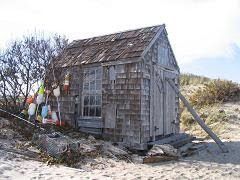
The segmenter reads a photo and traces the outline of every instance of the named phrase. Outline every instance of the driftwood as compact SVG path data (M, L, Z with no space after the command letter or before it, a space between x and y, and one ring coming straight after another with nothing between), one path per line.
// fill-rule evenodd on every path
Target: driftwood
M178 157L164 156L148 156L143 159L143 163L156 163L166 161L174 160L178 160Z
M217 136L217 135L213 133L213 132L204 122L198 115L191 105L190 104L175 85L172 80L168 79L167 80L168 82L173 89L179 96L179 97L187 108L188 110L192 115L197 122L203 129L217 144L222 151L222 152L227 153L228 151L227 147L224 144Z
M161 145L165 144L169 144L176 148L183 146L183 145L188 143L195 139L196 138L188 134L184 133L178 133L162 139L149 143L151 145L157 144Z

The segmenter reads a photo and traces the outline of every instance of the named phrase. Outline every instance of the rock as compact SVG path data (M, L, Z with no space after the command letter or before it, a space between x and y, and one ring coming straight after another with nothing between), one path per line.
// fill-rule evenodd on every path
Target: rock
M179 154L177 149L176 149L172 146L168 144L163 144L165 145L154 145L150 151L148 152L148 156L154 156L165 155L175 157L179 157Z

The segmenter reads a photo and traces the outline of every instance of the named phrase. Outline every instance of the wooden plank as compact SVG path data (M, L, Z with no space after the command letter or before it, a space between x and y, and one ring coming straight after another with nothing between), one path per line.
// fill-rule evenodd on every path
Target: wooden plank
M150 156L146 157L143 159L143 163L157 163L167 161L174 160L178 160L179 158L180 157L175 157L163 155L161 156Z
M158 145L165 144L172 144L174 142L184 139L189 137L191 135L189 135L185 133L178 133L180 134L175 134L168 137L165 137L159 140L155 141L149 143L149 145L160 144Z
M167 79L167 81L174 90L179 96L182 101L187 108L188 110L192 115L197 122L203 129L217 144L222 151L222 152L227 153L228 151L227 147L224 144L213 132L204 122L198 115L191 105L190 104L175 85L173 81L169 79Z
M92 119L79 118L77 121L78 127L82 127L95 128L103 128L103 124L102 119L99 118L97 119L92 118Z
M112 104L108 104L103 107L105 110L104 123L104 127L107 128L115 128L116 124L116 106L117 108L116 104L110 103Z

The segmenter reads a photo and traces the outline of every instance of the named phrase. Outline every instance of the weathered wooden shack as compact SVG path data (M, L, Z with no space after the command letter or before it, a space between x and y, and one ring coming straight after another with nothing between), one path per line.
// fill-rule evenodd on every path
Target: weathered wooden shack
M179 82L179 68L167 36L165 25L149 27L81 40L76 40L69 44L65 50L54 62L55 73L61 84L61 90L63 80L66 73L70 73L70 91L65 94L63 92L59 98L62 120L84 132L100 134L116 142L121 142L125 145L132 148L143 149L147 143L179 132L179 97L166 81L166 78L172 79L178 87ZM52 107L57 111L57 103L52 99Z

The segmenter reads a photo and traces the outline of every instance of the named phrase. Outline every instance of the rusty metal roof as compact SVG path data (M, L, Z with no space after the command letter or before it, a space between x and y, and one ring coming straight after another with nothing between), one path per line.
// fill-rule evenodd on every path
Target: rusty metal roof
M113 34L96 37L90 38L89 39L75 40L69 44L62 54L58 57L56 62L56 66L64 67L77 65L111 61L122 60L131 58L140 57L144 50L148 45L159 30L162 25L158 25L160 26L155 26L121 32Z

